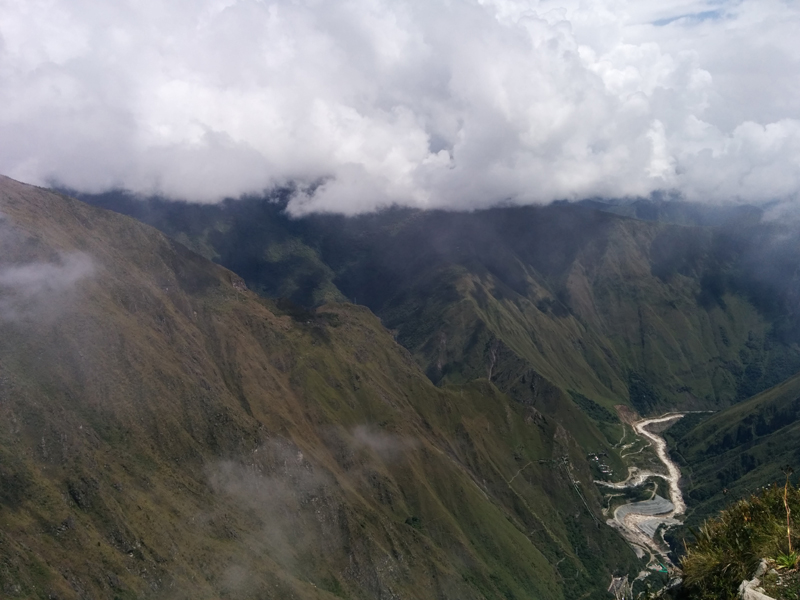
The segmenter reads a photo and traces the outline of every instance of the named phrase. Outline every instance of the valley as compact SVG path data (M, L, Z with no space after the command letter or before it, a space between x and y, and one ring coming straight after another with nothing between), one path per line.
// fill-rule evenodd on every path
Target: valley
M594 488L584 445L611 450L606 435L562 394L538 382L533 404L514 401L487 378L435 386L410 354L366 307L332 302L311 310L256 296L238 275L193 253L150 227L54 193L0 179L0 284L0 537L0 585L8 597L297 598L602 598L604 582L613 571L636 572L638 562L626 543L611 529L597 526L601 498Z
M800 357L792 302L798 289L796 265L788 260L778 277L756 282L747 243L731 255L722 232L756 244L765 229L747 212L720 230L633 219L581 206L494 209L473 214L393 210L350 219L327 215L288 219L278 197L204 206L113 196L83 198L117 213L40 188L0 178L0 536L0 585L9 597L296 598L476 598L606 599L609 579L643 587L645 571L657 587L672 568L663 537L678 515L698 520L721 501L723 486L738 490L771 477L775 467L760 451L779 443L791 461Z
M680 524L678 517L684 513L685 507L679 485L681 473L666 451L666 443L662 437L649 429L654 426L667 427L685 415L681 414L668 414L660 417L641 419L630 423L631 429L640 439L626 444L623 448L641 444L639 450L626 456L628 474L626 479L618 482L597 480L596 485L605 490L607 523L621 533L634 549L639 557L645 560L646 568L637 575L636 580L646 579L652 571L676 574L676 568L669 555L671 550L662 537L666 529ZM613 578L611 588L617 588L627 582L627 578ZM653 469L653 454L660 465ZM662 486L666 487L661 496L657 493ZM642 492L650 497L641 499ZM663 481L660 486L655 480Z
M800 43L800 1L468 0L228 0L104 2L0 0L0 600L750 600L748 593L800 600Z

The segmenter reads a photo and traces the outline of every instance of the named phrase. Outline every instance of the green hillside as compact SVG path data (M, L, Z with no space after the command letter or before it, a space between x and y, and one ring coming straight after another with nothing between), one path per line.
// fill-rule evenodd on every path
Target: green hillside
M458 384L485 376L520 402L528 404L537 384L577 393L608 409L621 402L632 404L643 415L674 409L721 409L780 382L800 370L798 312L800 236L787 224L763 223L755 210L698 211L685 204L670 204L660 212L683 221L711 224L705 227L635 220L584 206L510 207L464 213L394 209L353 218L325 214L292 220L284 212L290 189L274 197L243 199L209 207L131 198L119 193L85 198L89 201L138 217L241 275L253 290L270 297L284 297L306 307L344 298L368 306L412 354L433 382Z
M758 488L784 479L780 468L789 465L796 469L800 462L800 374L750 399L702 420L692 428L690 420L683 424L687 429L670 432L677 444L673 454L680 463L686 479L687 497L697 520L715 513L734 500L747 497Z
M603 431L584 413L591 399L566 393L526 370L517 353L497 350L509 373L524 373L500 387L527 385L528 402L515 402L488 379L461 378L437 387L367 307L328 303L314 310L267 300L248 290L241 279L137 221L46 191L0 178L0 588L4 596L26 598L505 598L602 598L612 573L636 572L639 566L627 544L600 521L599 499L586 458L587 451L610 451L613 422ZM565 327L579 328L576 316Z

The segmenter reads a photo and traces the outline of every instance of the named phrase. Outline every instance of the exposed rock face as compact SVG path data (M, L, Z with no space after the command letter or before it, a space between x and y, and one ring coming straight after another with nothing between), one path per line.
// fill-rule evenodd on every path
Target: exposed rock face
M765 594L763 588L760 587L761 582L760 578L764 576L768 570L768 566L765 560L762 560L752 579L748 581L743 581L738 590L739 596L741 600L775 600L774 598Z

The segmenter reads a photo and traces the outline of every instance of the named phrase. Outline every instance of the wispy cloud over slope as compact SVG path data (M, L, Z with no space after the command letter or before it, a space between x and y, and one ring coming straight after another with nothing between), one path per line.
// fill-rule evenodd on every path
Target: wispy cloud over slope
M800 49L795 39L800 23L800 10L795 3L770 0L727 2L672 0L667 2L466 0L319 2L315 0L208 0L193 2L100 3L93 0L35 0L0 2L0 172L31 182L56 182L88 192L114 186L207 202L295 181L301 189L292 202L294 212L323 211L360 212L391 203L423 207L477 207L502 202L525 203L598 195L622 196L672 189L699 200L795 198L800 190Z
M15 266L0 266L0 320L13 320L35 316L40 316L43 310L52 311L65 301L65 296L77 284L94 273L94 265L90 257L83 253L78 252L60 255L58 262L38 262Z

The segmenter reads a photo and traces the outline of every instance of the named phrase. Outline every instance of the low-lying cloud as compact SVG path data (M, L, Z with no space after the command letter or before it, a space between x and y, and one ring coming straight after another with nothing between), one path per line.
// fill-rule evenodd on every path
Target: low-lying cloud
M261 447L245 460L224 460L209 464L206 469L209 484L213 490L249 513L252 519L248 531L230 531L230 535L243 536L245 544L252 549L257 557L269 556L291 572L304 570L303 560L314 554L318 555L341 550L342 543L341 501L335 481L325 470L309 462L295 445L287 440L278 440ZM241 594L258 579L257 564L246 564L232 565L228 571L226 584L235 593ZM224 513L207 515L209 522L226 521Z
M358 449L363 448L368 448L385 460L394 460L401 457L407 452L416 449L419 445L419 441L413 438L385 432L373 427L366 425L360 425L352 429L353 443L354 447Z
M361 212L392 203L421 207L475 208L500 203L530 203L595 196L634 196L675 189L689 200L796 200L800 186L800 48L795 39L800 23L800 6L777 0L721 2L710 0L633 1L373 0L327 3L314 0L206 0L187 2L98 3L90 0L31 0L0 5L0 172L32 183L55 183L91 193L115 187L205 202L288 184L298 186L290 207L295 213L318 211Z
M63 303L66 293L82 280L92 275L94 271L94 265L90 257L83 252L63 253L56 262L37 262L18 265L0 267L0 319L12 320L38 314L45 308L50 309Z

